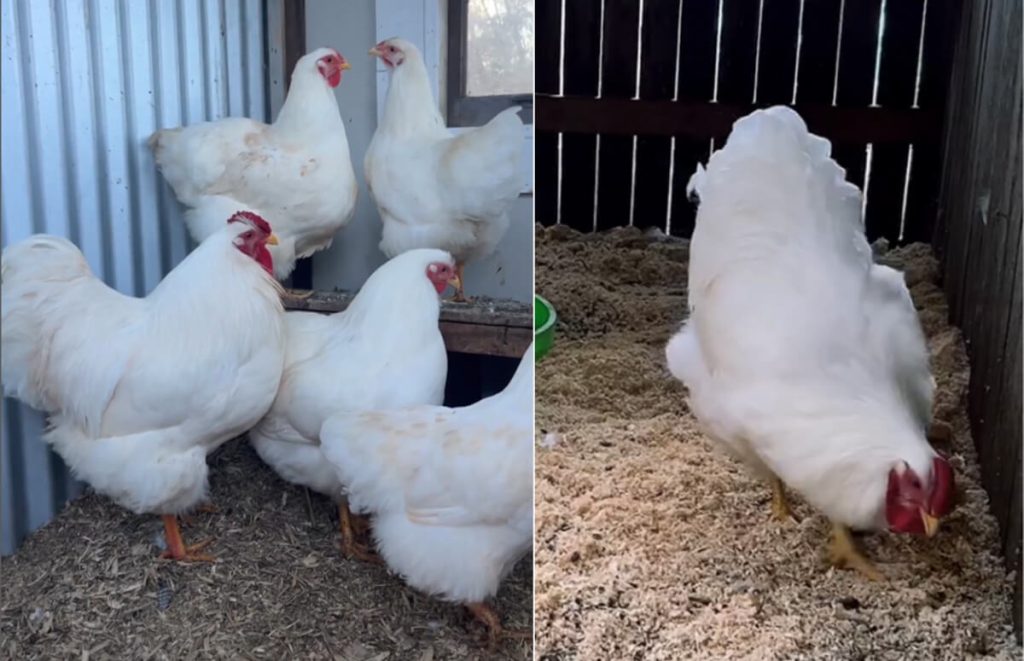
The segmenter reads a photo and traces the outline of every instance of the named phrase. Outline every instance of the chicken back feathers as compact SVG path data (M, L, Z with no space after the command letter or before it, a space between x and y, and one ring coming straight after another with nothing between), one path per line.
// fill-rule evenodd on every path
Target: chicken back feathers
M925 340L901 273L873 264L860 213L860 193L830 156L829 142L808 132L802 119L791 109L778 107L754 112L736 123L727 143L690 182L700 202L689 262L689 319L665 349L669 370L688 387L690 406L710 436L766 477L776 475L834 520L859 528L885 528L884 506L887 472L902 460L920 476L930 476L935 455L925 439L934 388Z
M352 508L374 514L374 532L379 549L386 562L416 588L452 601L477 602L495 594L500 582L532 544L533 429L530 415L533 393L533 348L529 347L510 383L502 392L463 408L432 406L334 415L324 424L321 435L325 455L345 485Z
M178 513L198 503L206 490L206 453L254 424L270 408L283 365L283 315L278 286L255 260L239 251L232 242L246 227L244 222L227 226L194 251L143 300L119 294L94 277L78 248L62 238L38 235L4 249L2 261L2 379L5 392L51 415L46 438L80 478L134 512Z

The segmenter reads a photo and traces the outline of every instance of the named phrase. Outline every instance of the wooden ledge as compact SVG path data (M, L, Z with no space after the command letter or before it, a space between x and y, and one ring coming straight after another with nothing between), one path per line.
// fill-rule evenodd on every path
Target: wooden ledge
M478 297L467 303L456 303L449 300L442 300L439 325L448 350L454 352L520 358L533 340L533 313L531 305L516 301ZM307 296L305 290L286 289L281 299L286 310L334 313L346 309L354 297L353 293L316 291Z

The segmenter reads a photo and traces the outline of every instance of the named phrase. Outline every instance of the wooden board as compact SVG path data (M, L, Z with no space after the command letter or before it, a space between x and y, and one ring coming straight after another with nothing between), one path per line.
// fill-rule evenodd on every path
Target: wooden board
M499 300L480 297L468 303L458 303L442 300L439 325L448 350L454 352L515 358L520 358L533 340L533 314L531 305L509 300ZM286 310L335 313L346 309L354 297L352 293L314 291L310 296L302 297L305 291L288 289L281 298Z
M695 139L727 138L734 121L764 105L723 103L715 104L683 100L640 100L538 95L536 99L536 122L546 130L586 134L682 136ZM838 143L849 143L862 148L867 143L897 143L939 141L943 117L923 110L862 107L834 107L822 104L797 104L794 109L801 114L811 131Z

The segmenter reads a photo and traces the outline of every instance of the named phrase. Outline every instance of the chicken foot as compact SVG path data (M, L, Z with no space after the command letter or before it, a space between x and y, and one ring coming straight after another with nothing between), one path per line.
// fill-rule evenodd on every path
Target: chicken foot
M347 499L338 504L339 518L339 524L342 540L342 551L348 558L376 564L383 564L383 560L380 555L367 545L357 541L357 537L369 533L369 523L365 521L365 517L358 517L354 516L348 506Z
M855 570L874 581L886 581L885 577L860 551L857 547L851 533L847 527L833 521L832 526L832 538L829 544L829 558L832 565L838 568L847 568Z
M457 262L455 265L455 273L457 277L457 282L455 295L452 299L453 302L471 302L465 295L464 292L463 273L464 265Z
M787 499L783 482L777 477L773 477L771 481L772 491L772 498L771 507L773 515L780 521L785 523L787 522L798 523L799 519L793 513Z
M215 558L211 555L199 553L198 551L210 544L212 539L186 546L183 541L178 523L177 515L162 515L165 531L165 538L168 549L161 554L161 558L187 562L214 562Z
M492 649L503 638L532 639L532 630L506 629L502 626L500 616L494 608L483 602L472 602L464 604L470 613L487 628L489 645Z

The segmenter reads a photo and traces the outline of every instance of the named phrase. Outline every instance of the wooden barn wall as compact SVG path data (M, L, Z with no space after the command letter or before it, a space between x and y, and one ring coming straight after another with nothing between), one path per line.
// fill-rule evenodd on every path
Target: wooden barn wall
M1009 569L1016 571L1014 614L1018 637L1021 632L1022 413L1021 216L1021 32L1022 12L1019 0L980 0L967 4L962 18L950 88L939 218L934 244L941 259L952 321L963 330L970 358L969 414L981 464L983 482L1001 529L1003 552Z
M535 217L543 224L563 223L584 231L620 226L657 227L676 236L690 236L696 211L685 195L685 186L694 169L727 136L733 121L757 107L791 104L804 116L811 130L833 141L835 158L846 168L850 180L867 190L866 222L869 238L886 237L892 242L931 239L935 214L942 121L953 18L959 11L959 0L762 0L537 0Z

